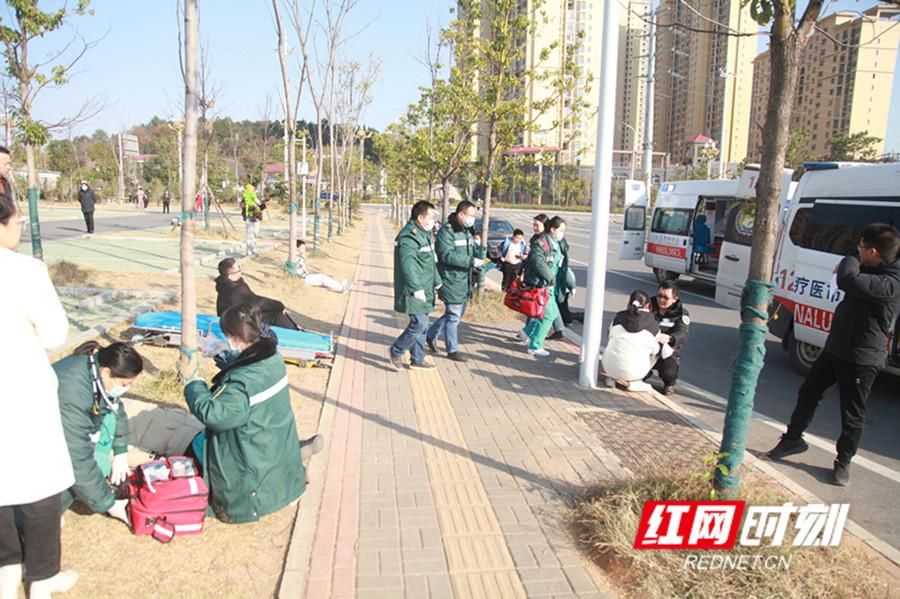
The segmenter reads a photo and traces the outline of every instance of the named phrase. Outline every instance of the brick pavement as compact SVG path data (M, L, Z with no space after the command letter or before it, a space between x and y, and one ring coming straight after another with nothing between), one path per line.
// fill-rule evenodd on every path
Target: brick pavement
M462 365L434 355L438 370L394 372L387 360L388 347L406 322L392 311L392 229L386 217L371 218L341 336L341 345L319 429L328 435L328 448L310 464L311 483L302 501L280 591L281 597L607 597L613 594L599 570L583 558L561 519L571 496L588 482L626 476L630 473L598 434L608 429L590 424L597 414L626 412L649 423L659 418L659 407L648 395L576 388L577 355L565 344L548 344L554 355L546 361L535 361L514 338L515 322L475 326L464 322L460 338L470 361Z

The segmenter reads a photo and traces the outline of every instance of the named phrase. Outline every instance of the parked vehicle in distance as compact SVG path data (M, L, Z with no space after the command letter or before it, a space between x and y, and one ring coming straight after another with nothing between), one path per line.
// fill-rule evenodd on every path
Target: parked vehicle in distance
M510 222L504 219L492 217L489 222L487 257L493 260L499 259L499 248L506 237L513 234L514 228ZM482 218L477 218L474 227L476 239L476 243L480 243L480 238L483 227L483 222Z

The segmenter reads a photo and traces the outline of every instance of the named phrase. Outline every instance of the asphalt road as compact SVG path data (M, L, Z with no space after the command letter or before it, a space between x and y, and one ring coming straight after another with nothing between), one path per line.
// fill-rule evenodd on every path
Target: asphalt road
M163 214L156 210L150 209L146 212L135 209L134 213L125 213L121 215L95 218L95 233L101 233L116 232L126 234L131 231L143 230L168 225L178 214ZM83 218L41 222L41 239L45 241L51 241L84 236L86 232L85 224ZM26 226L21 242L30 243L30 229Z
M866 426L859 453L852 466L850 487L842 488L828 484L834 457L834 444L841 430L837 389L833 389L825 396L809 432L813 437L810 451L774 465L780 472L827 503L850 502L850 519L900 552L900 443L897 438L900 427L900 378L883 374L877 380L868 403ZM714 287L683 277L679 282L683 301L691 313L691 334L683 353L680 379L707 392L695 392L683 384L674 399L716 430L722 430L724 408L721 398L727 397L730 386L729 368L737 345L739 316L737 311L713 303ZM775 445L793 409L803 377L793 370L778 338L770 337L767 347L766 362L758 383L755 406L758 416L753 421L747 446L750 452L759 455ZM605 300L605 332L615 312L626 308L628 295L636 288L655 293L656 283L651 270L640 261L622 261L617 258L621 236L621 216L610 222ZM567 214L567 236L571 249L570 259L581 291L570 303L570 307L584 309L589 251L591 218L590 214ZM530 236L531 212L494 210L491 215L508 220ZM574 331L582 333L577 322ZM765 423L766 417L776 422Z

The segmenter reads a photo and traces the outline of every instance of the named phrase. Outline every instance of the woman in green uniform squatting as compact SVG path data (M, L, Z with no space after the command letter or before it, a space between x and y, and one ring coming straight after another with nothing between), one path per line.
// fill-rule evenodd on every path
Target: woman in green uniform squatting
M221 369L209 386L198 376L199 360L196 353L190 360L183 375L186 382L184 393L190 411L206 428L193 442L194 451L203 466L203 473L210 491L210 505L216 516L226 522L239 523L255 521L296 501L304 491L306 483L305 469L301 460L301 446L290 401L289 385L283 358L277 351L277 341L263 324L259 308L250 304L241 304L231 307L221 316L220 325L230 348L215 357Z

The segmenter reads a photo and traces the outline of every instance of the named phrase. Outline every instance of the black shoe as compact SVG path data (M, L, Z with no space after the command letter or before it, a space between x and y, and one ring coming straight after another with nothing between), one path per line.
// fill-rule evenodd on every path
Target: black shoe
M437 367L433 364L424 361L419 363L415 362L410 362L410 368L416 370L431 370Z
M668 396L672 396L675 392L675 385L665 385L662 391L663 395Z
M562 331L557 331L552 334L547 336L546 339L554 341L558 340L562 340L564 337L564 335Z
M463 363L467 362L468 360L464 355L457 351L457 352L448 353L447 358L452 361Z
M850 479L850 475L849 471L850 463L844 464L836 460L835 459L832 476L832 484L839 486L848 486Z
M429 352L434 353L438 353L438 350L435 344L434 340L426 339L425 343L427 348Z
M397 371L402 371L404 367L402 357L398 357L390 356L390 362L393 368Z
M775 460L779 460L789 456L802 453L808 450L808 444L802 438L796 439L790 439L783 434L777 445L765 455L770 459Z

